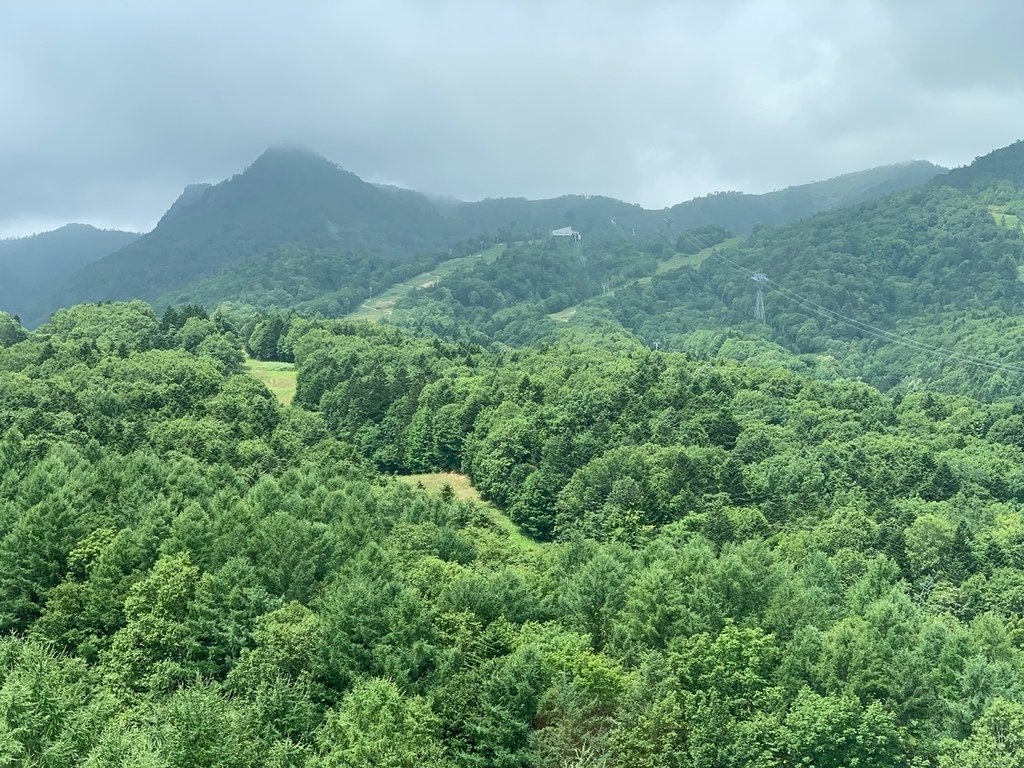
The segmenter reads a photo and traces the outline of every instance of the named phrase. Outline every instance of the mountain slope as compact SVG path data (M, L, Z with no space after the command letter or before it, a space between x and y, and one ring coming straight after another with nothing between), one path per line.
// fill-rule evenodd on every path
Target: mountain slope
M698 254L728 238L728 230L745 231L758 224L805 219L820 211L842 207L924 183L945 169L925 161L876 168L761 195L733 193L712 195L657 212L600 196L565 196L549 200L495 199L447 206L471 228L496 232L499 240L534 239L511 247L496 263L473 263L426 291L403 292L391 321L411 329L464 340L526 343L552 330L546 316L613 288L700 261ZM586 234L582 243L567 249L547 240L552 225L569 225Z
M1018 278L1018 267L1024 264L1024 239L1019 228L997 221L991 210L995 200L1007 210L1018 210L1024 199L1018 187L1024 155L1024 142L980 159L976 166L958 170L951 179L783 227L761 230L727 254L709 258L699 267L657 276L647 285L636 285L600 303L627 327L647 339L662 339L700 354L714 354L729 346L739 358L768 354L773 344L829 361L826 368L867 379L880 386L914 388L923 384L985 397L1014 397L1024 383L1024 360L1019 352L1024 338L1024 286ZM755 289L750 276L762 270L771 278L765 298L769 325L754 322Z
M672 207L668 212L674 227L681 228L718 225L737 233L749 232L756 225L783 224L803 219L819 213L854 205L918 186L945 173L946 169L925 161L895 164L842 175L828 180L790 187L765 194L753 195L736 192L719 193L695 199Z
M492 232L503 230L519 235L547 234L553 229L565 226L570 226L589 235L597 231L616 231L629 236L634 229L643 234L662 225L657 212L608 197L583 195L567 195L551 199L531 200L523 198L497 198L458 204L455 214L469 231Z
M1018 188L1024 187L1024 139L977 158L970 165L955 169L934 181L938 184L951 186L961 189L989 187L1001 183L1008 183Z
M72 300L138 297L152 299L182 288L192 282L286 244L299 244L315 248L336 248L369 252L397 261L409 254L446 242L455 230L434 208L386 193L319 156L305 150L269 149L240 175L208 188L189 188L152 231L131 246L88 268L66 288L66 298Z

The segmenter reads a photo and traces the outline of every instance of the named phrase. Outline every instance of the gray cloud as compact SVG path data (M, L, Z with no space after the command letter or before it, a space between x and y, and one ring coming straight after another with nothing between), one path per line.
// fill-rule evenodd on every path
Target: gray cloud
M578 1L307 3L232 2L177 2L3 4L0 15L0 236L77 220L142 229L152 225L187 182L219 180L239 171L268 145L283 142L305 144L364 177L467 199L501 195L549 196L571 192L603 193L656 208L717 189L763 191L888 162L920 158L957 165L1024 135L1024 51L1018 41L1024 10L1017 2L782 0L659 2Z

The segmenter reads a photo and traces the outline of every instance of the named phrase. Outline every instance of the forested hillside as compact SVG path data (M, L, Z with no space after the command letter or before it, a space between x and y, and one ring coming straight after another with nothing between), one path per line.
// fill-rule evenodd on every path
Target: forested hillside
M6 3L0 22L0 233L28 234L42 222L118 222L139 234L79 224L0 242L0 768L1024 768L1024 140L1014 135L1024 116L1024 4L1009 2L574 2L152 3Z
M156 316L145 304L72 307L32 333L9 333L0 352L0 523L3 728L0 752L10 764L61 766L505 766L1012 765L1024 719L1024 604L1024 465L1021 408L941 395L887 396L863 383L811 380L785 371L651 351L626 334L573 331L550 347L502 353L426 340L373 324L300 319L247 331L191 305ZM269 333L299 361L298 405L284 409L257 380L241 374L241 342L268 344ZM484 507L419 490L391 475L434 469L458 469L544 545L523 546Z
M1024 191L1018 169L1024 149L1018 144L979 159L975 164L917 188L784 226L759 228L747 237L733 238L721 227L689 228L647 238L594 237L572 245L545 239L515 244L499 260L468 269L398 302L387 321L410 331L482 344L531 344L556 332L563 321L591 329L617 324L647 342L705 357L721 356L819 375L860 377L884 389L912 391L922 386L989 399L1014 396L1023 388L1024 284L1019 277L1024 261ZM752 275L766 272L766 325L755 321L756 289Z
M963 189L968 188L984 189L993 185L1003 186L1007 183L1018 189L1024 185L1024 140L1020 140L1009 146L991 152L978 158L968 166L956 169L940 178L935 179L934 183L952 186Z
M87 265L109 255L137 239L139 234L114 230L103 230L82 224L70 224L52 231L25 237L0 240L0 309L21 315L28 322L36 323L44 318L37 316L39 306L51 301L63 281Z
M702 256L694 242L712 247L728 240L729 232L714 226L682 232L672 244L662 239L622 238L614 234L596 235L576 244L551 237L510 244L496 260L466 267L424 289L416 290L397 303L387 322L418 333L483 344L495 342L520 345L532 343L554 332L560 324L548 316L569 309L580 303L639 281L649 282L653 275L699 261Z
M141 300L64 308L32 332L0 313L0 763L54 766L537 767L919 766L985 768L1019 763L1024 729L1024 366L1019 360L1023 212L1015 144L941 181L740 238L723 226L596 229L581 242L503 232L465 238L452 205L365 183L312 155L271 154L225 185L189 188L147 242L194 231L189 259L167 261L141 239L92 273L122 261L175 305L158 314ZM270 187L293 200L301 229L320 216L300 179L312 172L347 206L352 242L291 242L277 227ZM381 324L323 317L353 311L365 294L426 273L444 260L462 266L407 292ZM229 247L203 206L234 212L262 250L255 257ZM290 365L282 403L254 376L271 370L244 357ZM390 245L374 244L394 203L411 211ZM754 321L754 271L766 271L766 324Z
M922 382L945 391L971 393L989 398L1016 395L1023 384L1024 362L1020 352L1024 290L1017 267L1024 265L1024 238L1014 213L1024 201L1024 192L1012 183L1010 167L1003 181L967 191L936 184L785 227L760 230L741 245L703 262L698 270L683 269L655 277L648 285L633 285L602 304L626 327L647 339L662 338L691 350L694 330L712 332L721 344L730 338L730 328L794 351L831 357L846 375L861 376L883 387L902 386L913 388ZM755 295L751 274L763 270L771 279L766 296L768 327L758 327L753 318Z

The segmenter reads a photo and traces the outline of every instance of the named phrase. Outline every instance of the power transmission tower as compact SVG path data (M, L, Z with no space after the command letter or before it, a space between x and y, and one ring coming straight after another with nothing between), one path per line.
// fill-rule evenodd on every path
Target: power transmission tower
M756 320L762 323L766 323L766 316L764 302L764 286L768 279L766 275L762 272L757 272L750 277L757 283L757 291L754 315Z

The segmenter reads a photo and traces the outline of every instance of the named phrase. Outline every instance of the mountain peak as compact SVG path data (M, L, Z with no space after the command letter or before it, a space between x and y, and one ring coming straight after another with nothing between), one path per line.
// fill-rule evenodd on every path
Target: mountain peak
M294 145L283 144L271 146L262 152L246 169L244 173L269 169L292 168L298 167L330 169L336 171L344 171L341 167L320 154L301 145Z
M268 148L240 174L234 177L231 181L242 181L243 186L270 186L296 194L320 187L346 188L351 190L371 186L354 174L316 152L300 146L279 145Z
M310 156L326 160L321 154L314 151L305 145L297 143L284 142L271 145L262 153L260 157L277 155Z

